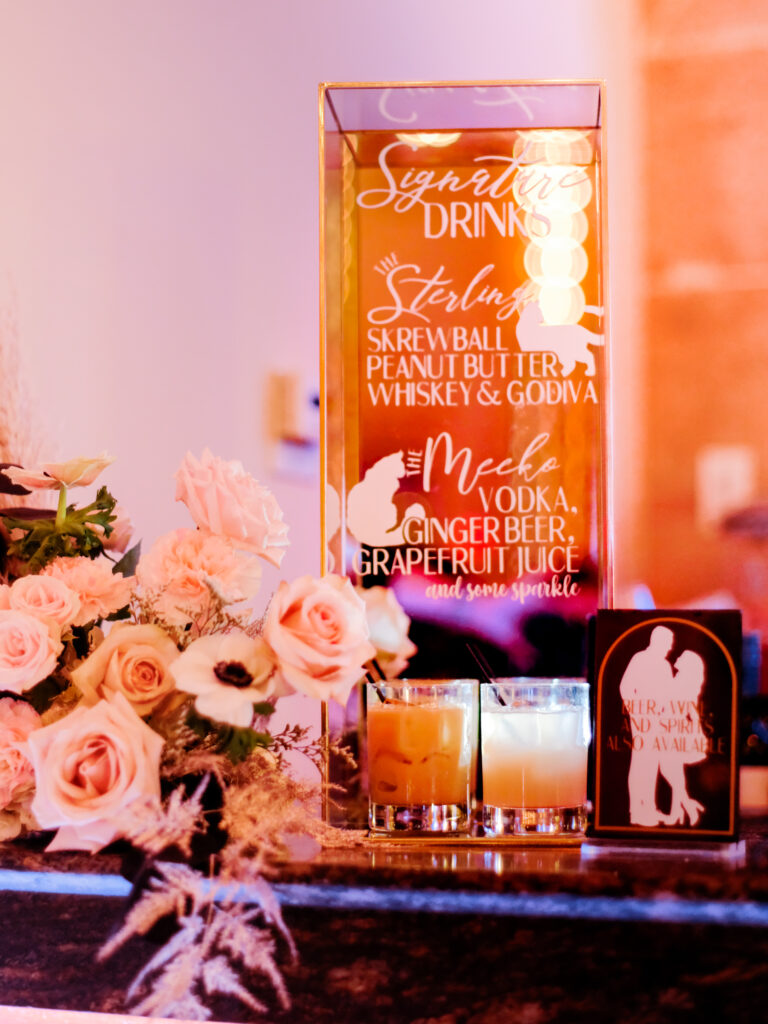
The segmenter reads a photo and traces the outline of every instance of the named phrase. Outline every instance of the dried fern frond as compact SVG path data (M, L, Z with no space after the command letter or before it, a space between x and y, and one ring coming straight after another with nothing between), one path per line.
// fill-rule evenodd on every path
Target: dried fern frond
M97 959L102 961L108 958L131 938L136 935L145 935L156 923L169 914L182 915L190 904L196 908L206 901L202 877L189 866L181 864L163 864L157 866L158 877L151 878L140 899L131 907L121 929L102 946L97 955Z
M210 928L214 931L213 944L219 949L232 961L240 960L247 972L264 974L272 985L283 1008L287 1010L290 1006L290 998L283 978L274 958L276 950L274 939L266 929L256 927L250 922L255 913L251 911L244 912L240 906L229 910L218 909Z
M295 947L281 916L276 898L264 880L255 892L259 903L248 907L232 901L231 887L209 884L203 876L185 865L162 864L157 866L158 876L150 881L148 889L129 913L123 928L100 950L99 959L105 959L133 935L146 933L156 922L169 913L176 913L179 929L144 966L130 986L126 998L135 1013L162 1017L183 1016L187 1019L205 1020L211 1017L202 997L219 994L233 996L258 1013L267 1013L267 1006L252 995L244 983L254 974L262 974L272 986L283 1009L290 1007L290 998L275 958L276 944L269 926L277 926L295 957ZM258 926L256 918L263 919L267 927Z
M208 1020L211 1015L196 993L197 983L204 967L206 950L201 947L200 938L205 929L205 922L201 915L196 914L179 920L181 928L151 959L139 973L129 988L126 997L135 1014L162 1017L183 1016L187 1019ZM157 971L161 971L144 999L136 1003L137 997L149 975Z
M268 1009L266 1005L254 997L240 982L236 973L225 956L218 956L202 964L202 981L206 994L211 995L218 994L234 996L257 1013L266 1013ZM278 972L281 988L285 989L282 979Z
M163 980L166 986L163 998L172 1004L192 989L200 968L198 961L202 954L207 953L208 944L204 940L206 921L200 912L178 916L179 929L155 954L140 971L127 991L127 998L129 1002L135 999L148 976L153 972L163 968ZM166 974L167 968L173 961L173 969Z
M259 851L253 856L246 856L241 848L229 843L222 858L220 878L225 887L221 892L225 895L224 905L235 904L235 900L229 896L233 892L238 896L245 891L250 901L255 899L266 922L277 930L283 938L294 961L298 959L298 953L292 936L284 921L279 901L274 890L267 880L267 876L278 874L275 868ZM234 935L234 947L239 946L239 937Z
M339 759L345 768L353 771L359 766L350 749L337 738L315 735L312 726L287 725L278 733L272 734L272 744L270 749L282 763L286 753L295 752L307 758L321 773L327 756L331 755Z
M227 756L212 749L204 742L189 750L183 760L169 761L161 767L161 774L163 778L170 780L181 778L188 775L193 776L207 774L215 778L219 784L223 787L231 770L231 761ZM218 739L213 735L211 744Z
M13 293L0 308L0 462L10 462L29 466L39 462L43 447L50 452L47 439L44 435L38 415L34 412L27 387L22 379L17 301ZM38 492L29 496L0 495L0 506L32 504L37 506L44 502L45 496Z
M152 728L164 738L165 744L163 748L160 770L161 777L170 780L189 775L210 773L222 786L226 779L230 764L229 759L215 750L219 738L213 733L202 737L188 725L187 720L194 699L190 697L169 711L153 715L148 722Z
M203 582L209 593L209 602L206 610L203 614L199 607L188 607L180 605L175 609L189 621L180 624L168 622L157 609L157 601L161 591L152 591L134 597L133 608L136 621L144 623L154 623L160 625L180 649L184 649L201 636L236 631L250 632L252 627L250 620L250 609L246 608L232 610L230 606L239 602L232 602L218 588L214 579L204 579Z
M192 992L185 992L181 998L171 1004L161 997L158 999L153 992L142 1002L132 1008L137 1015L150 1016L154 1019L159 1016L186 1021L206 1021L211 1019L211 1012Z
M328 755L339 759L344 767L350 771L356 771L359 767L358 762L351 749L338 738L328 737L324 740L321 736L317 741L319 745L325 743L325 749Z
M193 794L188 798L181 787L175 788L164 804L157 798L150 797L133 801L116 820L120 835L151 856L156 856L168 847L175 847L186 856L191 856L191 845L194 835L204 832L204 813L202 798L210 780L210 775L205 775Z
M225 790L221 826L229 836L232 849L225 850L229 871L236 875L238 859L261 854L265 861L285 859L288 839L298 836L309 838L324 846L351 846L349 837L320 818L321 789L319 785L296 779L287 774L277 762L270 765L249 758L236 768L232 783Z
M262 636L264 631L267 615L271 601L271 597L266 608L258 618L252 618L245 627L245 632L254 639Z

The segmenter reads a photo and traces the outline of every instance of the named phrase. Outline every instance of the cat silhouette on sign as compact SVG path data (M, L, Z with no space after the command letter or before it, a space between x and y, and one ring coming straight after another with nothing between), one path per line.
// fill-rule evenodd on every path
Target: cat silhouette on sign
M553 352L559 360L562 376L569 376L579 363L585 366L585 376L590 377L594 376L596 371L595 358L589 346L602 346L604 342L602 335L591 332L579 324L548 324L544 322L539 302L530 301L521 310L516 328L516 335L519 348L523 352ZM602 307L587 307L586 312L602 313Z
M403 514L393 499L400 486L400 481L406 474L403 452L399 451L387 455L378 460L367 470L361 481L350 489L347 499L347 529L358 542L374 547L398 546L404 543L402 522L407 518L425 518L427 512L420 503L410 504Z

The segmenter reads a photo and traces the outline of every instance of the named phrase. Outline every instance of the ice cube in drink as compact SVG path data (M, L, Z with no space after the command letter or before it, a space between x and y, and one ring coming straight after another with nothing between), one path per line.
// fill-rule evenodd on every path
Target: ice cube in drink
M466 803L468 799L470 756L464 709L456 705L381 703L368 708L368 756L370 799L375 804L397 805Z

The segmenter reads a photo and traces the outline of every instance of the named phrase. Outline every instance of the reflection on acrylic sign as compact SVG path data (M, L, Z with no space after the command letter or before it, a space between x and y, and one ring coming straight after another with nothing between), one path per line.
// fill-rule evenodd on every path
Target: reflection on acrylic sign
M572 85L401 87L327 87L322 89L325 391L325 535L327 567L346 573L360 586L391 586L413 620L421 675L454 675L466 638L481 642L498 672L581 673L583 625L604 595L605 542L601 494L605 390L603 296L601 265L601 172L600 85L580 82Z

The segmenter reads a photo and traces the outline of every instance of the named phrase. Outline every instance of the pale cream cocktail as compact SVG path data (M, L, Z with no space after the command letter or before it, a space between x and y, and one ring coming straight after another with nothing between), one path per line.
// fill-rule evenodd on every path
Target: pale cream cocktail
M507 680L483 687L481 714L483 785L483 825L492 834L522 834L529 833L558 834L584 831L586 810L587 756L590 734L587 684L580 680Z
M367 688L367 726L370 826L373 831L461 831L467 829L474 750L472 723L477 721L474 705L477 684L472 681L398 681Z

